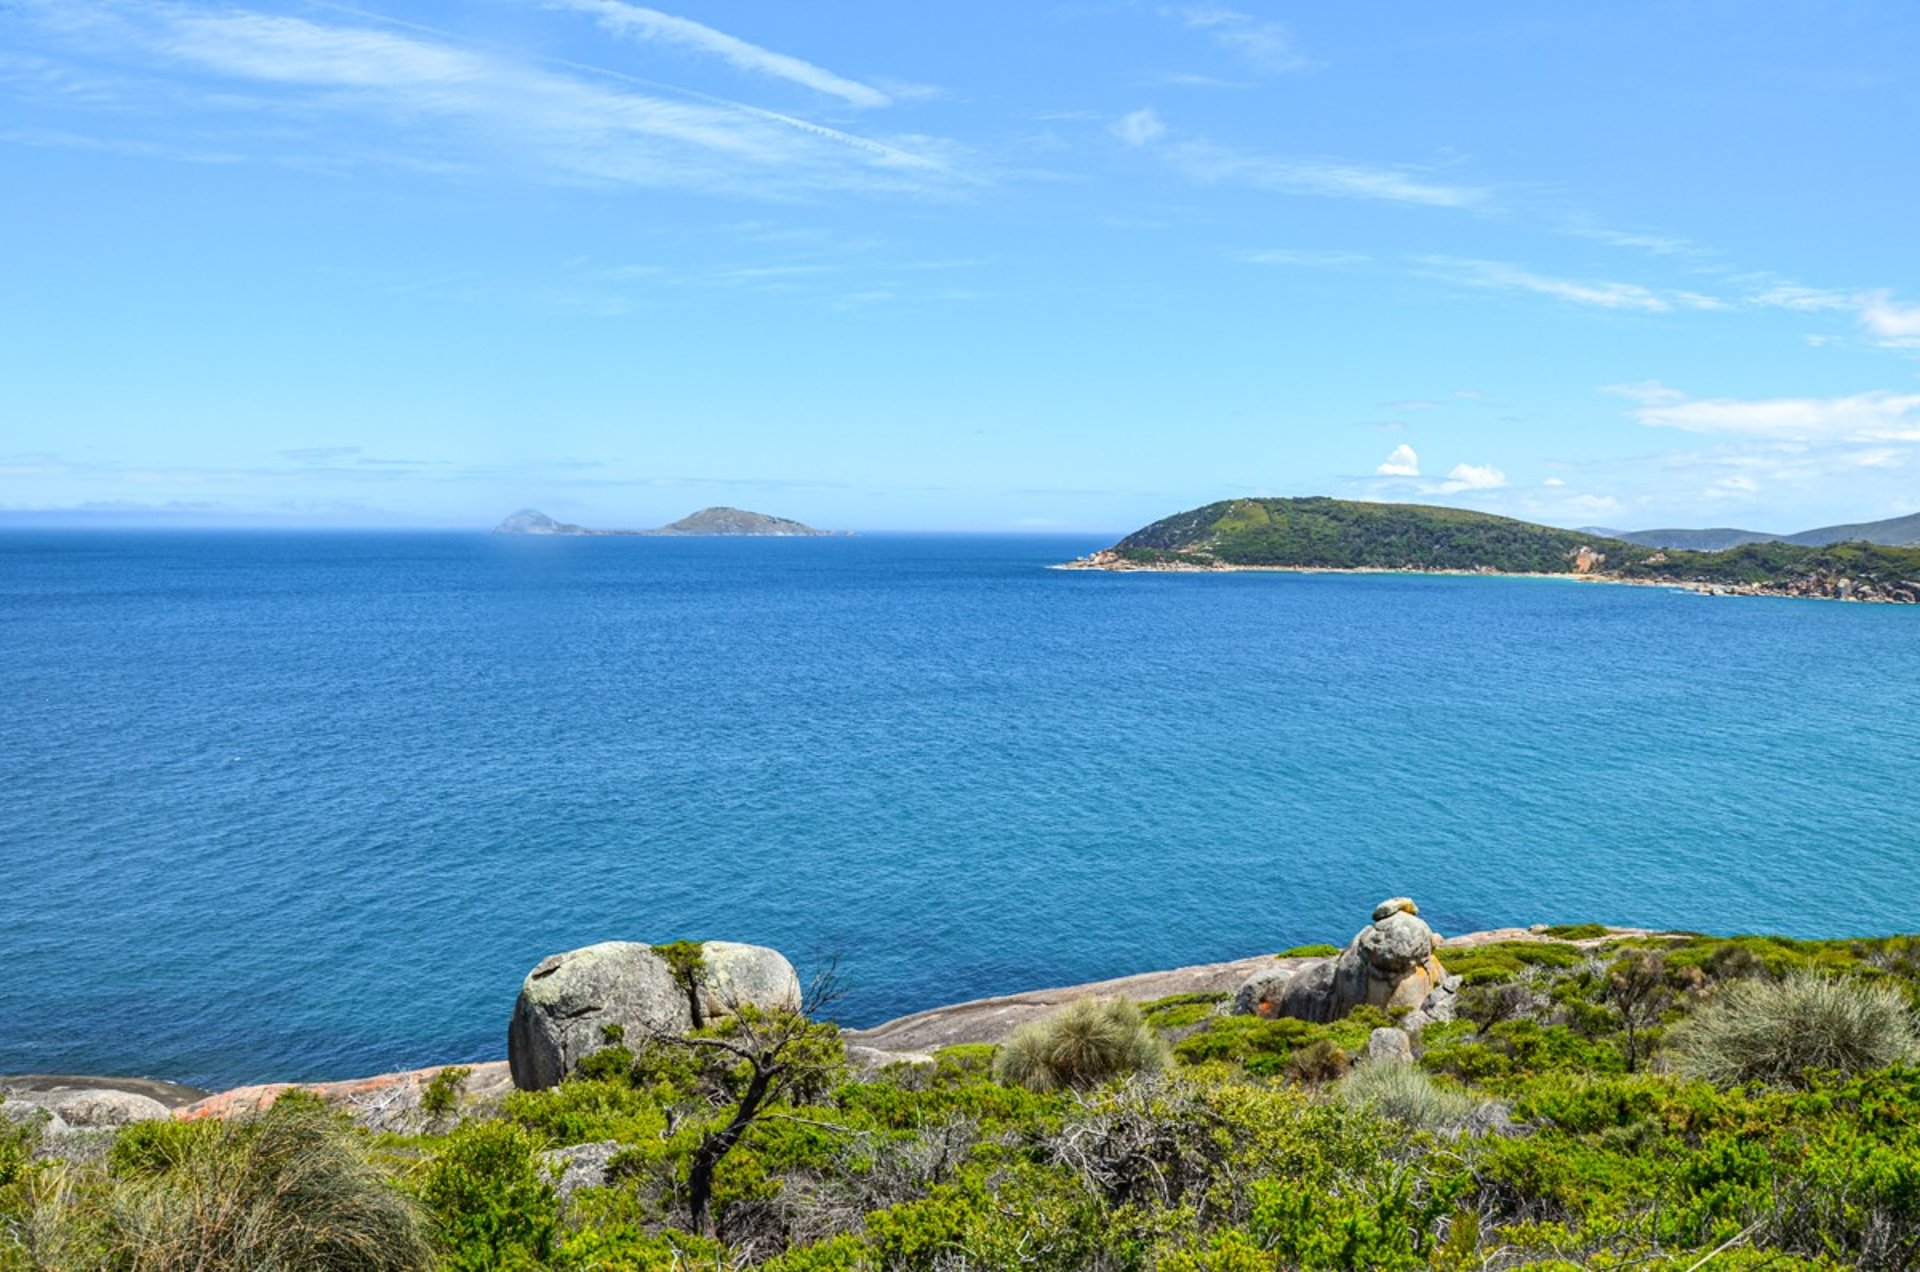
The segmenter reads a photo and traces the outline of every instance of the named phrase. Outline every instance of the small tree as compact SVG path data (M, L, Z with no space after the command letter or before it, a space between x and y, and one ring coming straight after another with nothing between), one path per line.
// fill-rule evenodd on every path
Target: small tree
M1616 1015L1622 1034L1622 1047L1628 1072L1636 1072L1657 1039L1661 1022L1673 997L1667 982L1665 958L1661 953L1645 950L1628 950L1613 963L1603 992L1605 1000Z
M716 1236L712 1208L714 1177L720 1164L756 1121L768 1115L779 1102L818 1094L828 1087L844 1065L844 1048L835 1025L809 1018L840 994L832 967L817 976L800 1009L760 1007L750 1003L730 1002L728 1016L715 1026L683 1035L660 1032L650 1040L657 1045L685 1050L695 1060L695 1078L721 1106L731 1105L723 1121L703 1135L691 1156L686 1184L690 1227L701 1236Z

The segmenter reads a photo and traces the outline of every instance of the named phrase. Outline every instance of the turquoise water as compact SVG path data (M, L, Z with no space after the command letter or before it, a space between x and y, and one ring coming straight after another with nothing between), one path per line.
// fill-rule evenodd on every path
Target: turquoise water
M1514 579L1257 575L1105 575L1044 568L1102 544L1081 538L870 537L827 540L507 539L476 535L0 533L0 864L0 1069L148 1074L205 1085L354 1074L499 1054L518 981L544 953L611 938L721 937L773 944L804 966L835 954L854 988L841 1017L855 1024L968 997L1347 938L1380 896L1410 891L1441 931L1584 919L1823 936L1918 928L1910 903L1920 855L1920 611Z

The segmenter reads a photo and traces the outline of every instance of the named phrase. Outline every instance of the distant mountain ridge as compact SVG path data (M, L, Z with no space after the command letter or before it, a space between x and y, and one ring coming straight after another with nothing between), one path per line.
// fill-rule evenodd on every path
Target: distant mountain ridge
M494 533L541 536L727 536L750 537L819 537L832 533L813 528L795 520L724 506L716 506L700 510L666 526L655 529L629 530L595 529L558 521L535 509L522 509L508 516L494 529Z
M1920 549L1850 541L1820 547L1768 540L1713 552L1656 547L1457 508L1310 497L1229 499L1164 518L1067 567L1112 570L1212 570L1253 569L1571 575L1622 582L1679 584L1708 592L1920 603Z
M1690 529L1673 528L1636 531L1621 531L1598 527L1587 527L1582 531L1648 547L1709 551L1719 551L1750 544L1777 542L1813 547L1824 547L1851 541L1872 543L1887 546L1920 546L1920 512L1880 521L1829 526L1786 535L1731 528Z

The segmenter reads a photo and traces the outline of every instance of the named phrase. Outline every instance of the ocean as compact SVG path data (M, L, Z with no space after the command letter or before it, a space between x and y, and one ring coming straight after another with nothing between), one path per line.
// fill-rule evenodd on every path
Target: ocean
M870 536L812 540L496 537L479 534L4 531L0 545L0 1069L155 1076L210 1087L273 1079L323 1079L501 1055L519 981L544 954L607 939L725 938L777 946L805 970L835 959L850 989L836 1013L853 1025L966 998L1348 939L1382 896L1410 893L1441 932L1574 920L1817 936L1913 931L1920 825L1920 610L1525 579L1375 575L1117 575L1046 568L1101 545L1101 537Z

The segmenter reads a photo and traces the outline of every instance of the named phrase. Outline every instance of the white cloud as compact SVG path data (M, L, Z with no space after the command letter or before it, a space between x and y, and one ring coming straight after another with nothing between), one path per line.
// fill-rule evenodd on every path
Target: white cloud
M889 106L892 100L881 90L840 76L798 58L767 49L689 19L614 0L555 0L555 6L594 16L603 28L613 33L682 46L715 56L741 69L788 81L861 107Z
M1701 433L1718 433L1797 441L1920 442L1920 394L1897 394L1885 391L1873 391L1835 398L1693 399L1651 381L1644 385L1618 390L1642 403L1632 413L1644 425Z
M1562 487L1566 484L1564 479L1556 476L1550 476L1543 480L1543 485L1549 487Z
M1332 159L1248 155L1201 139L1166 148L1166 154L1175 168L1188 178L1207 183L1234 183L1281 193L1353 198L1451 208L1475 207L1486 203L1484 190L1429 181L1407 170Z
M1681 293L1671 300L1639 284L1611 281L1570 280L1541 275L1507 262L1442 256L1426 256L1415 258L1447 280L1481 288L1529 292L1581 304L1605 308L1649 312L1669 312L1677 302L1692 308L1725 307L1721 301L1695 293Z
M1448 472L1448 480L1439 488L1446 493L1456 493L1468 490L1486 490L1497 489L1507 486L1507 477L1503 471L1491 465L1474 465L1462 463L1456 465Z
M1395 448L1375 470L1377 475L1393 477L1416 478L1420 476L1419 461L1417 454L1410 445L1402 444Z
M1879 291L1862 296L1860 315L1862 324L1883 348L1920 348L1920 305L1902 305L1894 303L1887 291Z
M1714 499L1745 498L1759 492L1759 484L1751 478L1743 475L1733 475L1716 481L1702 492L1705 497Z
M1606 386L1602 391L1626 397L1645 406L1667 405L1684 401L1687 395L1682 392L1663 385L1657 380L1650 379L1633 384Z
M1218 46L1238 56L1255 69L1268 73L1286 73L1306 68L1310 63L1295 50L1291 31L1282 23L1262 20L1244 12L1216 6L1189 6L1176 11L1187 27L1207 32Z
M23 7L55 38L73 42L87 55L137 59L149 73L172 65L278 90L274 98L248 97L226 85L204 91L183 81L165 87L170 94L197 93L206 116L279 159L293 146L301 163L399 162L425 171L509 173L557 182L691 188L765 198L818 189L921 191L952 189L961 179L934 152L940 143L918 138L909 150L759 108L639 83L619 74L568 64L560 69L454 43L420 27L405 32L247 12L173 5L138 8L73 2L62 6L30 3ZM150 92L160 81L149 78L136 85Z
M1814 312L1847 309L1854 303L1850 293L1828 289L1808 287L1793 283L1775 282L1746 297L1746 303L1757 307L1778 308L1801 312Z
M1127 145L1137 147L1146 145L1166 134L1166 126L1152 108L1142 108L1121 117L1110 126L1110 131Z
M1653 254L1671 256L1700 254L1698 248L1687 240L1670 236L1616 231L1579 224L1567 226L1566 232L1575 236L1622 248L1643 250Z

